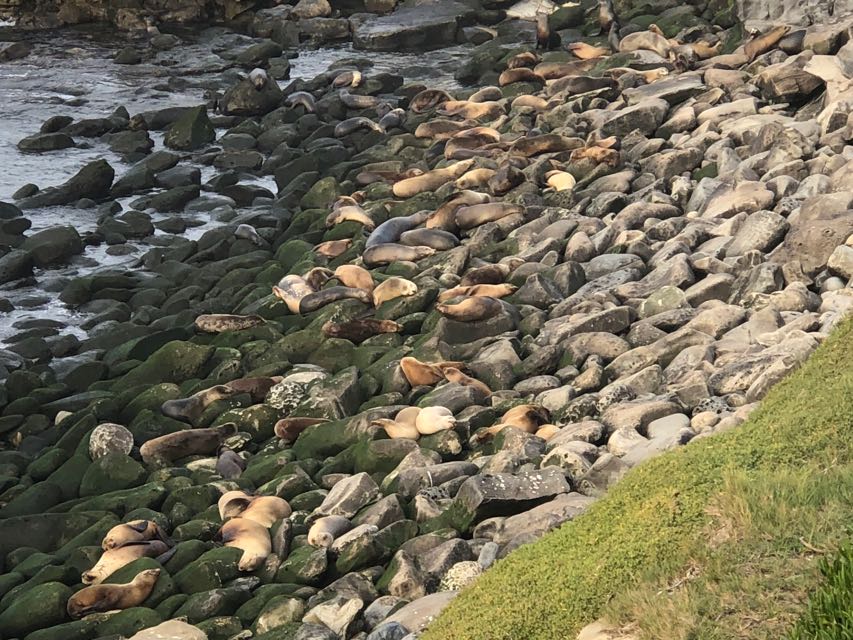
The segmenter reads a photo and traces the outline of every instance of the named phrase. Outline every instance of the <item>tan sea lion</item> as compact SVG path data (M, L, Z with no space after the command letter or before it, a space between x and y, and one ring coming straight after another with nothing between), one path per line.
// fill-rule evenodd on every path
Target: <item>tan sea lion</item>
M576 58L583 60L587 60L599 58L610 54L610 49L606 47L595 46L582 42L574 42L576 43L571 43L566 47Z
M700 41L683 45L691 49L694 55L701 60L704 60L719 55L722 51L723 42L719 41L713 45L701 40Z
M611 0L598 0L598 22L601 29L601 33L607 33L617 21L616 13Z
M456 133L470 128L473 125L467 121L459 121L442 118L437 118L419 124L414 133L415 137L420 138L426 138L438 140L446 139L451 137Z
M419 290L416 284L406 279L398 277L390 277L375 287L372 293L374 306L379 307L382 303L395 298L414 295Z
M373 230L376 226L374 222L366 212L359 205L354 206L343 206L335 209L326 217L326 227L329 228L346 221L354 221L359 223L369 230Z
M274 428L276 436L283 440L286 444L294 442L302 431L311 426L328 422L327 419L320 418L298 417L289 417L281 419L277 422Z
M455 297L466 296L483 296L497 298L501 298L510 295L516 291L517 286L507 283L500 284L480 284L463 286L461 285L445 291L438 295L438 302L444 302Z
M492 393L491 389L484 383L474 378L463 373L458 369L450 367L444 370L445 377L448 381L466 386L472 387L484 395L484 397L489 397Z
M553 437L560 429L560 427L554 424L549 424L541 425L535 433L536 436L546 441Z
M504 114L505 110L504 106L500 103L495 101L485 102L474 102L463 100L455 100L446 102L436 109L438 114L452 116L460 116L467 119L481 120L485 119L492 120Z
M463 322L472 322L484 320L495 316L503 311L503 306L498 300L488 297L468 297L455 304L447 304L441 303L436 305L436 309L444 316L452 320Z
M165 435L147 441L140 448L141 457L146 464L151 464L163 462L168 463L190 455L209 455L214 454L225 439L237 433L237 425L233 423L227 423L216 427L199 429L188 429Z
M161 413L168 417L186 422L192 425L196 424L207 407L214 402L232 397L238 393L226 385L217 385L198 392L187 398L167 400L161 406Z
M403 327L398 323L391 320L380 320L373 318L361 318L338 323L339 322L327 321L321 328L322 333L328 337L345 339L358 344L373 336L385 333L399 333Z
M277 496L254 496L248 506L239 513L239 517L251 520L269 529L276 522L291 515L292 509L286 500Z
M567 172L558 170L553 170L546 173L545 177L547 185L557 191L565 191L573 189L576 184L576 180L573 175Z
M432 406L421 409L416 418L415 424L418 432L422 435L428 435L447 430L453 429L456 425L456 421L451 411L445 407L441 406Z
M71 596L67 603L67 612L72 619L80 619L92 613L104 613L110 611L127 609L141 605L151 593L161 573L161 569L148 569L137 574L130 583L122 584L99 584L85 587Z
M596 57L588 60L577 60L569 62L544 62L537 65L534 69L537 73L548 80L553 80L562 78L568 76L585 74L595 67L598 61Z
M524 67L532 68L541 61L541 57L537 54L533 52L527 51L514 55L507 63L507 69L514 69Z
M469 189L486 184L490 178L494 176L496 171L493 169L482 167L470 170L457 179L455 183L455 187L462 189Z
M508 69L502 72L499 76L498 83L502 87L519 82L524 82L534 84L540 86L544 86L545 82L545 78L534 72L534 70L526 67L517 67L519 68Z
M479 226L488 222L492 222L513 214L523 213L524 209L521 205L501 202L492 202L488 203L463 206L456 211L455 221L459 228L464 229L470 229Z
M467 271L463 276L459 286L470 286L482 284L502 284L510 272L510 268L507 264L497 263L474 268Z
M499 100L503 98L503 93L498 87L492 86L486 86L481 88L471 95L468 99L471 102L487 102Z
M470 190L466 190L459 193L455 194L439 207L436 211L429 215L425 223L425 227L429 229L437 228L453 232L457 230L456 219L456 213L458 209L464 206L489 202L491 198L488 194L480 193Z
M372 304L371 293L363 290L349 287L339 286L335 286L313 292L303 297L299 303L299 313L302 315L316 311L334 302L345 299L355 299L365 304Z
M560 46L561 40L559 34L551 29L547 13L543 12L536 15L536 49L543 50L549 50Z
M790 26L782 25L774 28L767 32L752 39L744 45L744 52L749 62L751 62L757 57L770 50L775 47L780 40L789 32Z
M311 526L307 535L307 543L311 546L321 548L330 548L335 539L352 529L353 525L346 517L334 515L322 517L315 521Z
M82 573L81 579L82 583L88 585L100 583L119 569L142 557L151 557L156 558L168 552L169 546L161 540L151 540L142 542L129 542L120 547L110 549L104 552L96 564L90 569Z
M526 95L521 95L515 98L511 104L511 109L516 109L529 107L534 109L537 111L544 111L549 107L550 102L538 96L524 94Z
M619 52L625 53L640 50L648 50L656 53L665 59L669 59L672 49L672 44L668 39L658 33L652 24L647 31L643 31L632 33L622 38L619 44Z
M605 71L604 75L616 79L620 78L625 75L633 75L640 76L645 83L649 84L669 75L669 70L664 67L660 67L648 70L638 70L627 67L614 67Z
M231 519L224 523L218 532L216 538L226 546L240 549L244 552L237 566L240 571L252 571L258 568L266 559L272 551L270 535L267 527L252 520L241 517Z
M466 134L452 138L445 143L444 156L447 160L458 159L470 159L479 157L490 158L497 158L505 149L507 144L499 142L493 142L488 139L486 135L476 134L468 135L466 131Z
M514 407L506 412L497 424L478 430L471 439L471 444L478 444L489 441L506 427L512 426L528 433L535 434L541 426L550 421L550 415L545 409L537 405L524 404Z
M469 170L473 165L473 160L463 160L446 167L432 170L422 175L402 180L395 183L392 188L393 194L399 198L409 198L425 191L434 191L446 183L456 179Z
M358 207L364 201L356 196L358 192L351 195L339 195L332 204L332 209L335 210L343 207L350 206Z
M358 87L361 83L363 79L363 76L361 72L357 70L345 70L335 76L331 84L333 88Z
M352 244L352 239L348 238L346 239L334 240L322 242L314 247L314 252L317 254L330 259L333 259L343 254L349 249Z
M304 274L303 278L310 287L315 290L320 290L333 275L331 270L324 267L314 267Z
M420 435L416 425L418 417L422 410L418 407L406 407L397 413L394 419L376 419L371 422L372 425L382 427L390 438L395 439L403 438L417 440Z
M412 356L408 356L401 359L399 364L404 376L412 387L426 385L430 386L435 384L444 379L444 371L449 368L453 368L460 369L464 367L464 363L456 361L444 361L433 363L422 362Z
M564 151L570 151L583 146L583 141L579 138L563 136L559 134L549 133L540 135L523 137L513 142L509 149L509 154L529 157L545 153L556 153Z
M166 536L155 522L148 520L135 520L115 526L109 530L103 539L101 546L104 551L120 547L129 543L144 542L156 539L166 542Z
M313 95L304 91L299 91L291 94L285 98L285 105L289 107L302 106L306 112L311 113L316 112L316 102Z
M385 243L371 247L364 252L362 259L365 265L371 267L386 265L393 262L404 261L414 262L434 254L435 250L430 247L413 247L395 243Z
M424 113L434 108L443 103L454 99L447 92L439 89L426 89L413 96L409 104L409 109L416 113Z
M291 313L299 314L299 308L301 300L306 296L315 292L300 275L291 274L283 277L277 285L273 286L272 290L275 296L282 300L287 306Z
M369 271L361 267L354 265L341 265L335 269L333 276L345 286L355 288L359 288L368 291L372 291L375 285L372 276Z
M241 490L231 490L222 494L218 500L217 505L220 518L224 521L232 517L236 517L251 504L255 497Z
M194 324L196 328L200 331L208 333L221 333L227 331L239 331L262 325L266 323L264 319L256 315L209 314L204 314L197 317Z

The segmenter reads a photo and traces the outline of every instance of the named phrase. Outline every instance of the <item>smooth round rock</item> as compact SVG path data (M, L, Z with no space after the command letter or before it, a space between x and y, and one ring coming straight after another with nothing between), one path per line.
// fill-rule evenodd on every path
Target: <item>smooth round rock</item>
M133 435L128 429L121 425L110 423L105 423L96 427L91 433L89 445L89 454L91 459L95 460L108 454L113 453L119 453L125 455L129 455L133 446Z

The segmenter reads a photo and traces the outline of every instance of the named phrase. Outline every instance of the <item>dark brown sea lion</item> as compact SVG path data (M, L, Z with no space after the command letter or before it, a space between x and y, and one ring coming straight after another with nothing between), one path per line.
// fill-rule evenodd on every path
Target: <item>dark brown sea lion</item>
M459 240L453 233L439 229L430 229L422 228L404 232L401 236L400 241L403 245L414 246L425 246L430 247L438 251L446 251L459 245Z
M427 89L420 92L413 97L409 104L409 109L416 113L424 113L434 108L443 103L454 99L446 91L435 89Z
M371 304L372 301L370 293L364 290L341 286L334 286L322 290L310 293L301 299L299 306L299 313L304 314L316 311L327 305L340 300L352 298L360 301L366 304Z
M80 619L92 613L102 613L115 610L123 610L141 605L151 593L161 573L161 569L148 569L137 574L130 583L122 584L99 584L85 587L71 596L67 603L67 612L72 619Z
M272 387L282 381L283 376L271 376L269 377L257 377L241 378L233 380L225 384L228 388L237 393L245 393L250 395L253 402L262 402L266 397Z
M507 63L507 69L513 69L525 67L530 69L540 62L541 58L539 55L533 52L527 51L514 55Z
M197 317L195 321L195 327L200 331L210 333L221 333L227 331L239 331L262 325L267 322L259 316L253 315L209 314L204 314Z
M526 177L521 170L510 163L504 163L493 176L489 179L487 184L489 192L496 196L501 196L507 193L520 184L525 181Z
M460 369L464 367L464 363L456 361L446 361L431 363L423 362L411 356L408 356L401 359L399 364L404 376L412 387L426 385L430 386L436 384L445 378L444 371L449 368L453 368Z
M408 231L417 227L425 222L431 212L425 210L414 213L408 216L400 216L394 217L382 223L373 230L369 236L365 244L365 248L370 248L381 244L396 243L404 232Z
M583 146L583 142L580 138L563 136L559 134L551 133L533 136L526 136L518 139L510 145L509 153L513 155L518 155L528 157L545 153L554 153L576 149Z
M456 212L456 223L460 229L470 229L479 226L488 222L492 222L513 214L523 213L524 208L520 205L502 202L492 202L488 203L460 207Z
M470 269L463 276L459 286L470 286L482 284L502 284L510 272L510 267L502 263L496 263Z
M387 243L374 246L366 250L362 256L364 264L369 267L375 267L390 264L393 262L404 261L415 262L423 258L433 255L436 251L429 247L412 247L395 243Z
M225 385L217 385L198 392L187 398L168 400L161 405L161 411L163 415L195 425L207 407L214 402L234 396L238 392Z
M304 91L299 91L291 94L285 98L285 105L289 107L302 106L308 113L312 113L316 112L316 102L313 95Z
M216 427L199 429L188 429L158 437L148 441L140 447L140 453L145 464L168 463L190 455L210 455L216 452L225 439L237 433L237 425L233 423L227 423Z
M298 417L288 417L278 421L275 426L275 434L286 443L290 443L294 442L302 431L311 426L327 422L327 419L320 418Z
M446 231L455 232L458 228L456 222L456 212L460 207L476 204L480 204L490 201L490 195L467 190L459 193L455 194L439 207L436 211L429 215L425 223L426 228L435 228L442 229Z
M544 13L537 14L536 25L536 50L551 50L559 47L561 43L560 35L556 31L552 31L549 24L548 15Z
M331 270L324 267L314 267L304 274L303 277L308 285L310 287L315 290L319 290L325 285L327 281L333 277L333 273Z
M315 292L300 275L291 274L284 277L272 288L274 295L283 301L291 312L298 315L301 301L305 296Z
M217 460L215 467L217 473L223 478L227 480L235 480L241 476L246 467L246 462L241 456L231 449L223 446L218 453Z
M334 129L334 138L341 138L346 137L358 131L363 129L375 131L384 134L385 132L380 125L367 117L357 116L343 121L337 124Z
M470 128L473 124L467 121L460 121L443 118L437 118L423 123L419 124L414 133L415 137L420 138L427 138L437 140L447 139L451 137L455 134Z
M484 320L495 316L503 311L503 305L496 299L489 297L468 297L455 304L449 304L441 303L436 305L436 309L444 316L452 320L463 322L474 322Z
M371 337L385 333L399 333L403 326L391 320L378 320L374 318L362 318L339 323L328 321L321 328L322 333L328 337L339 338L358 344Z

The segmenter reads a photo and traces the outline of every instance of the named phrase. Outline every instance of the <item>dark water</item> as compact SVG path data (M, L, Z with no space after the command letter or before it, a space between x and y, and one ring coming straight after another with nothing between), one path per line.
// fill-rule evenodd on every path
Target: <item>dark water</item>
M77 138L78 148L39 154L23 154L15 147L21 138L38 132L42 123L51 116L66 115L79 119L108 116L119 106L124 106L131 114L168 107L205 103L205 89L221 85L220 78L231 65L230 57L254 41L216 27L196 32L179 33L184 43L169 51L159 52L154 60L140 65L127 66L111 63L114 53L129 43L129 37L107 33L101 27L29 34L27 38L33 45L33 53L25 59L0 65L0 200L11 201L11 195L24 184L33 183L41 187L61 184L88 162L102 158L108 160L120 177L129 167L101 141L91 138ZM37 284L23 287L0 285L0 297L9 299L17 308L11 313L0 313L0 342L19 331L14 325L32 318L49 318L67 322L70 332L83 338L84 332L75 327L86 318L54 299L67 279L108 267L131 266L149 247L137 244L132 254L119 257L106 255L106 245L87 248L85 253L61 268L36 273ZM436 87L454 88L453 72L467 51L462 46L423 54L373 53L354 51L347 45L301 52L292 62L291 78L311 78L324 71L334 62L353 58L370 59L373 71L391 71ZM97 223L95 210L64 206L26 211L35 231L59 224L75 226L81 233L95 229ZM183 236L194 239L218 223L204 219L205 225L191 228ZM259 177L257 182L275 191L275 183L271 176ZM162 132L151 132L157 148L162 148ZM212 176L212 169L203 166L202 181ZM120 201L124 207L137 196ZM8 39L0 26L0 41Z

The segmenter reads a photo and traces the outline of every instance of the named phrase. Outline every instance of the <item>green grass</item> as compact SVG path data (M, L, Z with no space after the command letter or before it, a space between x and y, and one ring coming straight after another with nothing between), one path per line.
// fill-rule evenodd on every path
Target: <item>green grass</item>
M825 581L811 599L807 611L797 624L790 635L788 640L853 640L853 543L846 543L835 557L821 561L821 571Z
M834 552L851 533L851 464L853 460L853 319L843 323L804 366L775 387L742 427L670 452L633 470L584 515L501 561L455 600L423 636L423 640L532 640L573 639L581 627L606 613L613 621L632 626L640 638L780 638L805 612L809 595L823 583L817 558Z

